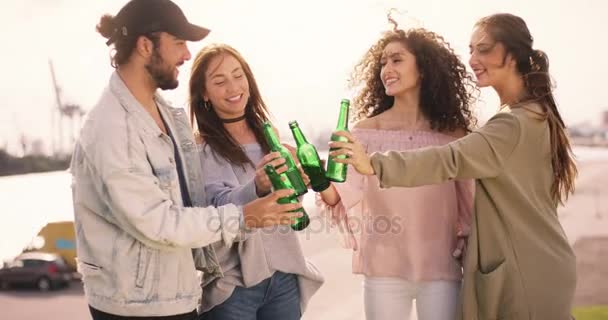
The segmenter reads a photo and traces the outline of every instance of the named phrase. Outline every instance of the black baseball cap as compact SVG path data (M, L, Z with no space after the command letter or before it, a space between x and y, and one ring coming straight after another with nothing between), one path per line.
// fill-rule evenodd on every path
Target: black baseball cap
M122 37L134 37L155 32L167 32L178 38L189 41L199 41L208 35L210 30L190 23L187 19L182 11L176 4L169 0L131 0L122 8L114 18L114 23L116 27L112 35L105 44L109 45L116 41Z

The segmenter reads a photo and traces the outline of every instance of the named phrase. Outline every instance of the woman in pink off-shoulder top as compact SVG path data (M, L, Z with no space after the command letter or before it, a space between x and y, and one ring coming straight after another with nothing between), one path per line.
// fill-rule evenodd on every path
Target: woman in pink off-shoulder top
M460 258L463 254L464 242L468 234L472 207L473 181L452 181L441 184L412 188L381 189L375 176L363 176L349 169L347 182L333 185L317 197L317 205L338 224L345 237L347 247L353 248L353 273L364 274L364 298L366 319L407 319L411 311L412 301L416 300L419 320L447 320L455 318L462 277ZM475 120L469 108L472 98L472 80L465 67L441 36L423 29L401 30L396 28L387 32L369 50L357 66L353 75L354 85L363 85L353 103L358 121L351 132L369 151L404 150L446 144L468 133Z

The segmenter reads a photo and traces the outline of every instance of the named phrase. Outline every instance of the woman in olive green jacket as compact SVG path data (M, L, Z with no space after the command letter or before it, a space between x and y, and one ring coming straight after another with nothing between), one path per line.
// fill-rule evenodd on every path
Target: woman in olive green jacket
M349 163L360 173L370 175L375 174L383 187L402 186L415 186L439 183L453 179L477 179L473 229L469 239L464 269L463 310L458 316L466 320L488 320L492 319L513 320L565 320L570 318L570 310L576 282L575 257L557 217L557 206L574 190L574 181L577 172L563 122L552 95L547 56L542 51L532 49L532 38L524 21L519 17L508 14L497 14L483 18L478 22L471 38L469 61L480 87L493 86L501 100L501 109L482 128L448 145L407 152L389 152L368 157L361 145L348 132L337 132L350 139L348 143L330 143L331 147L339 149L329 156L349 155L348 159L338 161Z

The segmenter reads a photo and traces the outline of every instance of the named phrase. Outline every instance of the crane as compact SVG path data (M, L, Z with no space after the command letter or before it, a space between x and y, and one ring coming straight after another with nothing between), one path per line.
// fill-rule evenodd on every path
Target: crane
M63 126L65 117L69 119L71 124L70 131L70 151L75 140L75 130L77 129L75 125L75 118L78 122L78 127L80 127L80 123L85 112L78 104L65 104L62 99L61 89L57 81L52 60L49 59L49 64L54 90L56 102L56 107L51 118L51 128L52 132L51 137L52 149L53 155L60 155L64 153L64 130Z

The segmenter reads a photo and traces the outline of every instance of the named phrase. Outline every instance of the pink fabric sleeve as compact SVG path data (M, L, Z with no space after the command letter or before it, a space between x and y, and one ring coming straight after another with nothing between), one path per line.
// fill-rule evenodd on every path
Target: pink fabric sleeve
M319 211L319 214L323 217L330 223L332 227L337 227L340 237L340 241L343 247L349 249L358 250L358 244L349 221L349 216L348 211L354 209L362 200L366 177L361 175L351 168L348 168L347 179L344 183L332 183L340 196L341 200L333 206L328 205L319 194L315 194L315 203Z

